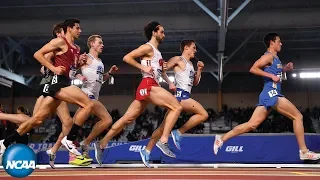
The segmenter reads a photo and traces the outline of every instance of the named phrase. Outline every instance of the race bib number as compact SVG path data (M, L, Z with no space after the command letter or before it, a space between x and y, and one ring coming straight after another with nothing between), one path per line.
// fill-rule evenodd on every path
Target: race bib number
M51 84L54 84L58 83L58 76L56 75L54 75L52 79Z
M279 94L278 93L276 90L270 90L268 93L270 97L273 97Z
M49 93L48 88L49 90L49 84L45 84L43 90L44 93Z
M177 91L176 93L176 97L181 97L182 95L182 91Z

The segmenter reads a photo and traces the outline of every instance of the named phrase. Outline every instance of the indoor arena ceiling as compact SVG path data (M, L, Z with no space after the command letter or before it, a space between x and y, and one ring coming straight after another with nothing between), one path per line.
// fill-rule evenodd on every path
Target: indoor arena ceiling
M107 68L114 64L120 66L121 74L135 74L140 72L122 62L122 57L127 53L146 41L142 31L145 24L153 20L159 21L165 28L166 39L160 47L164 60L179 54L179 44L182 39L189 38L196 39L198 46L197 58L204 61L206 66L205 71L212 74L218 71L216 62L218 49L221 42L225 42L224 58L225 65L224 72L247 72L250 65L264 52L265 48L262 42L263 36L268 32L277 32L281 35L283 42L282 58L286 60L293 57L300 60L301 54L311 54L320 49L320 0L314 0L199 0L93 0L16 0L14 1L0 1L0 58L1 68L25 77L26 82L30 82L34 77L39 75L39 63L33 59L33 53L51 39L51 31L53 24L68 18L77 18L81 20L82 36L76 43L81 46L83 52L88 50L86 46L86 39L93 34L99 34L103 37L105 48L101 57ZM226 12L225 41L221 38L221 27L218 22L222 19L220 15L221 11ZM225 1L227 6L222 6Z

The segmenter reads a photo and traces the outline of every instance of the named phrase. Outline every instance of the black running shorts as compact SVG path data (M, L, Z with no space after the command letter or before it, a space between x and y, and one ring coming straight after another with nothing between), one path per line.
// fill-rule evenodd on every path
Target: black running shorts
M45 96L47 96L49 91L48 92L49 88L49 85L51 84L40 84L36 90L36 97L39 98L41 96L47 97Z
M56 93L60 91L63 88L67 87L71 85L71 81L68 77L61 75L54 75L52 78L51 84L49 86L48 92L48 96L55 97Z

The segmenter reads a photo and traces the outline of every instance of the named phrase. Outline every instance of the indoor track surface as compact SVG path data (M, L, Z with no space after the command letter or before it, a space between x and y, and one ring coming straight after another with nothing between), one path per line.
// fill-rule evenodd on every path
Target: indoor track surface
M320 168L174 168L176 167L168 168L132 168L70 168L48 169L37 169L28 177L22 179L33 180L71 180L71 178L75 178L75 180L89 180L124 179L200 179L212 179L231 180L236 179L251 180L255 179L260 180L285 180L290 178L292 180L300 179L307 180L320 180ZM0 180L16 179L11 177L2 169L0 172Z

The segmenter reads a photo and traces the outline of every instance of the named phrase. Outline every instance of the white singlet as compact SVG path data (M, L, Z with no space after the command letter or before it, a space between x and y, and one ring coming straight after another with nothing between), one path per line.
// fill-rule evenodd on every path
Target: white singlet
M91 54L87 54L90 59L91 57L92 63L86 67L81 69L82 73L82 75L86 77L86 80L83 85L81 89L89 96L94 96L95 99L98 100L100 90L103 83L104 65L102 62L102 61L95 59Z
M180 56L183 61L184 61L186 65L185 69L179 72L175 72L176 89L177 88L179 88L190 93L193 86L194 79L194 75L195 73L193 65L192 65L182 56Z
M162 71L163 61L162 57L161 52L157 49L150 43L149 42L145 44L147 44L151 45L153 49L154 53L154 55L151 60L145 60L147 59L141 60L141 65L145 66L149 66L153 67L154 77L152 74L148 73L142 72L142 77L144 78L148 77L153 78L159 85L160 78L162 75Z

